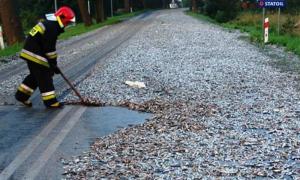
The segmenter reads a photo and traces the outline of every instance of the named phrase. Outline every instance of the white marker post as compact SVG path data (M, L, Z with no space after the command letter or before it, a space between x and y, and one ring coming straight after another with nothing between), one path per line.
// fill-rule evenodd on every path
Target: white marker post
M269 18L265 18L264 23L264 43L267 43L269 39Z
M2 29L1 25L0 28L0 48L3 50L5 48L3 36Z

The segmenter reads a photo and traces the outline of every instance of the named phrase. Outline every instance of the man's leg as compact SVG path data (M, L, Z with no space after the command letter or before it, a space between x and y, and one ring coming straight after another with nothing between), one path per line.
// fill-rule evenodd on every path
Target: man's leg
M39 88L42 96L42 99L46 107L51 108L59 108L63 106L63 104L58 102L56 96L55 89L53 83L53 78L52 78L54 74L49 68L39 65L35 65L37 66L37 69L35 71L35 75L37 82Z
M27 76L25 78L18 88L18 89L15 95L15 98L26 106L31 107L32 105L32 104L29 100L30 97L33 93L37 87L37 85L36 78L35 80L33 73L32 75L31 67L30 63L26 63L28 64L29 71L30 69L30 74Z

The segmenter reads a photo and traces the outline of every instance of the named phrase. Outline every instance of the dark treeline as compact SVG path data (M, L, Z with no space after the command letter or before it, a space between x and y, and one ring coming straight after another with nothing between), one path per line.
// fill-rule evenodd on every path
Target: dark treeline
M45 13L53 13L55 8L54 5L54 0L15 0L17 7L16 5L17 12L21 18L22 26L26 29L30 28L31 26L35 24L37 20L44 17ZM163 7L164 5L169 4L171 0L127 0L131 7L133 11L140 10L144 9L144 8L148 9L159 8L166 8L167 6ZM65 5L70 6L75 12L77 16L77 20L82 23L82 16L80 15L80 11L78 6L78 2L75 0L57 0L58 7ZM125 0L113 0L113 9L114 13L118 13L120 9L125 9ZM111 16L111 0L103 0L104 6L104 11L106 16ZM91 12L91 17L96 19L96 0L90 0ZM87 3L87 0L84 1Z
M24 29L28 29L36 23L39 19L44 18L44 15L48 13L52 13L55 11L54 2L53 0L13 0L17 2L16 5L17 12L20 18ZM58 6L68 5L69 6L74 10L76 14L80 13L78 8L77 1L71 0L59 0L58 2Z
M4 34L6 38L6 42L10 45L16 42L21 42L24 38L23 32L29 29L41 19L48 13L55 13L55 0L0 0L0 23L3 27ZM144 9L148 9L167 8L171 0L57 0L57 8L66 5L70 7L74 10L76 14L76 18L77 22L83 22L87 26L91 25L94 22L98 23L103 21L112 14L116 15L121 13L140 10ZM88 12L88 1L90 4L90 15ZM113 6L113 13L110 11ZM111 6L111 1L113 5Z
M190 2L188 2L193 12L199 12L209 16L215 19L219 22L226 22L235 18L238 14L240 12L246 7L250 10L258 11L259 9L257 4L258 0L204 0L187 0ZM286 8L282 9L282 11L287 13L294 14L299 14L300 6L300 0L286 0L286 4L287 4Z

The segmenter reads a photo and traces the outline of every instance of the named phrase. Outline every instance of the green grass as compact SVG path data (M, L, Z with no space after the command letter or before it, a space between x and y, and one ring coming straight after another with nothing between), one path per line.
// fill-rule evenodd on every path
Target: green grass
M0 50L0 57L12 55L16 54L16 52L18 52L22 49L23 45L23 43L18 43L12 46L10 46L4 49L5 50Z
M84 23L80 23L75 26L71 27L66 29L64 33L62 33L59 37L59 39L69 39L70 37L82 34L96 29L104 26L107 25L115 24L122 21L115 17L113 18L111 18L106 21L102 23L96 24L94 24L88 27L85 26Z
M262 30L260 22L261 22L260 17L260 15L256 14L243 14L235 20L232 21L227 23L219 23L212 19L206 16L190 12L187 12L187 14L196 18L216 24L229 29L238 29L242 31L243 32L247 32L250 36L250 40L255 42L262 43ZM280 45L286 47L286 49L293 52L298 55L300 55L300 39L299 35L283 34L278 35L276 31L276 24L270 27L269 42L271 44L275 44Z
M186 11L186 14L199 19L212 23L217 24L219 24L217 21L209 17L198 13L194 13L190 11Z
M107 25L110 25L118 23L123 21L129 18L140 14L144 12L145 11L135 11L137 12L122 14L109 18L105 21L101 23L95 24L95 23L92 25L88 27L85 27L83 23L80 23L75 26L71 27L66 29L64 33L59 36L59 39L68 39L72 37L73 36L75 36L91 31ZM23 45L23 43L19 43L5 48L4 50L0 50L0 57L13 55L20 51L22 49Z
M73 36L79 35L85 33L99 28L104 26L109 25L115 24L123 21L124 20L142 13L144 11L139 11L131 13L123 14L109 18L104 22L96 24L95 23L92 25L88 27L85 27L83 23L80 23L73 27L67 28L64 33L59 36L59 39L67 39Z
M292 35L282 35L278 36L277 34L271 33L270 38L270 43L274 44L278 44L286 47L287 49L288 50L293 52L297 54L298 55L300 55L300 38Z
M269 43L271 44L275 44L286 47L287 50L290 51L294 52L295 54L300 55L300 37L295 35L285 34L279 34L279 36L275 27L271 27L269 33ZM257 42L260 43L262 42L262 31L261 27L247 26L242 26L237 24L233 22L228 22L230 23L222 24L224 27L231 28L239 29L243 32L247 32L250 36L251 41Z
M250 35L250 39L251 41L260 42L262 41L262 30L257 27L251 26L242 26L237 24L229 23L223 23L225 24L220 24L224 27L230 29L238 29L242 32L245 32L249 34Z

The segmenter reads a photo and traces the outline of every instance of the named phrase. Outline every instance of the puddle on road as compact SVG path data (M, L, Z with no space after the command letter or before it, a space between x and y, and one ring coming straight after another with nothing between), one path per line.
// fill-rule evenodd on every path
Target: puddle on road
M119 130L119 129L129 127L143 123L153 115L149 113L144 113L130 110L126 108L116 107L89 107L82 116L80 120L69 134L64 141L63 146L63 151L67 151L68 155L73 154L73 155L86 150L89 149L90 145L98 138L109 135ZM77 150L82 149L79 151Z
M151 114L134 111L130 110L126 108L118 107L110 107L91 107L87 108L83 115L70 133L82 133L82 137L88 137L90 143L96 138L111 134L121 128L144 123L147 119L151 117ZM7 148L15 142L19 140L23 141L22 137L27 137L26 139L31 137L35 134L38 134L39 131L48 124L50 119L53 118L57 111L51 110L47 110L43 108L30 108L10 106L2 106L0 109L0 114L1 118L0 125L1 129L0 134L0 150Z
M119 107L89 107L80 118L80 120L66 137L47 164L44 169L40 172L40 176L47 177L47 179L62 179L63 170L63 166L62 159L69 160L76 156L80 156L81 154L90 150L90 145L95 142L96 139L105 136L107 136L115 132L121 128L127 127L144 123L147 119L151 118L152 114L134 111Z
M88 108L82 117L82 121L80 122L83 122L84 128L89 129L94 135L98 136L102 136L107 135L121 128L125 128L126 127L144 123L147 119L151 117L151 114L147 113L143 113L126 109L127 108L113 107L103 107L99 108Z
M41 177L47 177L46 179L62 179L63 169L61 159L70 159L74 156L79 156L84 152L90 150L90 145L98 138L112 134L121 128L132 126L144 123L147 119L151 118L152 114L134 111L119 107L88 107L79 120L56 150L40 173ZM0 107L0 125L1 129L0 134L0 170L7 166L14 158L50 121L57 113L57 111L37 108L29 108L10 106ZM52 141L65 125L68 121L64 117L59 123L45 138L38 148L45 150L48 145ZM21 177L24 172L24 167L14 174L17 177ZM27 160L28 162L32 162L36 157L31 155ZM35 152L39 153L40 149Z

